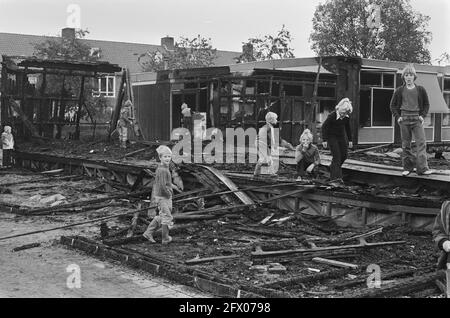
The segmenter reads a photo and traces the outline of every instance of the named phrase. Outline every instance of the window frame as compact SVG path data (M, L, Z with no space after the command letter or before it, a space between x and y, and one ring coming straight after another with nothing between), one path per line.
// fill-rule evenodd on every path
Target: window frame
M115 98L116 96L116 76L112 75L107 75L97 78L98 87L98 91L93 89L92 94L93 97L98 97L102 96L106 98ZM109 83L109 79L111 78L113 79L112 90L110 90ZM102 92L102 80L105 80L105 84L106 90Z

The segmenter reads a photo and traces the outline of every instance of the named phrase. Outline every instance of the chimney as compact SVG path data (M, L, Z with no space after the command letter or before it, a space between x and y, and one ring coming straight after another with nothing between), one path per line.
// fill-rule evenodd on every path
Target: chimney
M69 28L67 27L62 29L61 37L64 39L70 40L74 40L75 38L75 29L73 28Z
M249 56L253 56L253 45L249 43L247 43L242 46L242 53Z
M162 38L161 39L161 45L165 50L169 51L173 51L174 49L174 38L172 37L167 36Z

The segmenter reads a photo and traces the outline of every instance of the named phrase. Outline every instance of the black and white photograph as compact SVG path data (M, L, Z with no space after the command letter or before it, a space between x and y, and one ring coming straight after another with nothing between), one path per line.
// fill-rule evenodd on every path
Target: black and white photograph
M0 0L0 298L131 298L150 299L169 313L214 317L223 314L278 314L285 304L293 306L305 299L406 298L450 299L450 1L446 0L164 0Z

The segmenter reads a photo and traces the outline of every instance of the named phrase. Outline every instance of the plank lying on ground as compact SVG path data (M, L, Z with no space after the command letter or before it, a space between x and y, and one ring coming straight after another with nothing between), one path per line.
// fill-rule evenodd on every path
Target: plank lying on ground
M80 180L85 178L84 176L76 175L69 175L71 176L52 177L35 179L31 180L22 181L0 184L0 186L4 187L7 186L11 186L28 183L32 183L50 181L61 181L71 179L75 179Z
M78 207L68 208L64 208L56 209L49 211L34 212L33 215L48 215L56 213L80 213L94 210L98 210L107 207L113 207L122 205L122 203L120 202L107 202L109 203L95 205ZM59 206L54 206L57 207Z
M129 156L131 156L145 151L150 148L147 147L145 148L144 148L134 151L128 153L122 156L121 158L125 158Z
M229 190L215 193L207 194L189 198L178 200L178 203L182 202L187 201L195 200L201 198L205 198L209 197L218 196L225 194L252 190L264 188L271 188L276 187L297 184L294 182L290 182L288 183L276 184L261 186L256 186L244 188L240 188L235 190Z
M266 288L278 288L292 286L296 287L300 284L316 282L327 279L338 278L342 277L347 274L351 272L351 269L346 268L342 269L322 272L321 273L306 275L296 276L286 279L284 279L269 283L265 284L259 285L258 286Z
M385 274L381 273L381 279L383 280L387 280L392 278L396 278L406 276L410 276L421 271L427 271L432 270L435 266L431 267L426 267L415 269L403 269L390 272ZM362 284L364 284L367 282L367 278L362 278L364 279L358 279L346 282L342 282L329 286L329 287L337 289L343 289L355 286Z
M64 172L64 169L56 169L54 170L49 170L41 172L39 173L42 174L46 175L49 174L55 174L59 173Z
M45 212L49 211L60 210L64 208L70 208L75 207L84 206L105 201L114 199L118 199L130 197L134 197L144 195L150 193L152 189L148 189L140 191L129 193L124 193L108 196L101 198L79 201L71 203L58 205L53 207L47 207L31 209L23 212L23 214L33 214L39 212Z
M12 251L15 252L28 249L36 247L38 247L42 244L38 243L31 243L29 244L24 245L17 247L13 248Z
M196 258L188 260L185 261L185 263L190 265L208 262L219 260L232 259L240 257L240 255L229 255L227 256L221 256L202 258Z
M314 255L315 252L328 252L332 253L333 251L340 250L349 250L363 249L384 246L404 244L407 242L405 241L395 241L391 242L383 242L352 245L336 246L324 247L309 249L294 249L288 250L268 251L264 252L258 251L251 253L252 257L268 257L285 255L292 254L297 254Z
M400 280L389 285L385 287L381 286L380 288L372 288L366 291L359 291L354 294L349 294L343 295L343 297L368 298L390 297L394 297L403 296L426 289L434 285L436 280L445 278L445 271L438 271L426 274L415 277Z
M339 261L333 260L317 257L313 258L312 257L312 261L323 264L339 267L357 269L359 266L355 264L353 264L347 263Z
M285 233L272 231L265 229L259 229L247 227L233 226L227 226L227 227L237 231L241 231L250 233L255 234L260 234L268 236L282 237L285 238L295 238L295 236L294 235Z

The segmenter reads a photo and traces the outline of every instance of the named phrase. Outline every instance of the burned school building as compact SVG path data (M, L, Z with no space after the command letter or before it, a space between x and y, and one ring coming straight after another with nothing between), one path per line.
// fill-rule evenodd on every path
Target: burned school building
M264 122L264 114L269 110L278 113L282 138L296 145L300 134L305 127L318 132L316 142L320 142L320 127L328 113L332 111L340 99L347 97L352 101L354 109L351 120L354 144L383 144L400 142L399 127L395 124L389 108L390 100L395 89L402 85L401 72L406 63L336 56L319 58L296 58L245 63L219 67L140 73L132 74L131 78L135 100L135 105L142 132L145 138L151 140L169 140L171 131L180 126L181 115L180 106L184 102L194 111L204 115L207 127L214 127L222 129L226 127L255 127ZM425 118L425 129L427 141L431 144L439 144L450 141L450 66L416 65L418 76L416 83L426 88L430 101L429 115Z

